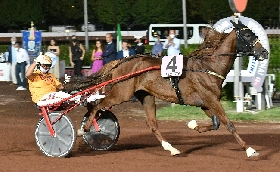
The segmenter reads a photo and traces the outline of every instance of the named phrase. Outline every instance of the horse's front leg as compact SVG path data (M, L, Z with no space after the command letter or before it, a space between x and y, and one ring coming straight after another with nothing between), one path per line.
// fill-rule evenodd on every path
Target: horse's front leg
M145 112L147 117L147 123L149 127L155 135L159 141L162 145L164 149L165 150L169 150L171 153L171 155L176 155L180 154L180 151L175 148L163 138L159 130L158 131L158 126L156 118L156 112L155 97L151 96L152 95L148 95L144 97L143 100L140 100L142 103L144 107Z
M203 110L208 117L212 119L212 124L210 125L198 126L195 120L193 120L188 123L188 127L197 131L201 133L201 132L205 132L213 130L217 130L218 129L220 125L220 120L216 117L218 116L214 115L212 111L206 108L202 108L204 107L200 108Z
M210 112L212 112L217 115L217 116L220 120L225 126L230 133L232 133L236 140L238 142L242 149L246 150L247 156L249 157L253 156L257 156L259 155L253 148L249 147L246 146L246 144L241 138L237 132L235 127L231 121L230 121L225 112L220 102L218 101L208 101L211 102L208 106L209 107L211 107Z

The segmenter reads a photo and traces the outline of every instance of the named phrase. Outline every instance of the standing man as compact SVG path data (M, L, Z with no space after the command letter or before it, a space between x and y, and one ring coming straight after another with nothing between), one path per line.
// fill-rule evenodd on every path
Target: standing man
M132 48L135 50L136 54L138 54L143 55L145 52L145 47L141 41L141 38L143 37L139 36L134 36L136 40L135 41L136 45Z
M11 71L10 73L13 84L17 84L16 76L15 74L16 66L15 68L16 64L16 53L15 44L17 40L16 37L12 37L11 40L11 45L8 46L8 50L9 56L8 54L8 59L7 63L10 65L11 69L10 71Z
M175 37L175 30L170 30L169 32L169 36L168 36L166 41L165 42L163 46L164 49L167 49L167 52L168 56L177 55L181 54L180 53L180 41L179 39Z
M158 58L162 57L163 53L163 45L160 41L160 35L156 32L154 32L153 35L155 43L152 48L152 56L156 58Z
M73 35L71 39L71 40L69 48L69 53L70 63L73 68L74 66L74 73L75 77L82 77L83 75L81 71L82 69L84 59L85 51L84 47L81 43L77 41L77 39L75 35Z
M15 72L18 88L15 90L28 90L26 89L27 85L27 80L25 76L26 68L26 66L30 63L30 59L26 50L22 48L21 47L19 43L15 43L16 55L16 68ZM21 77L20 75L21 73Z
M122 50L120 50L117 54L117 59L127 58L128 57L136 54L134 50L128 46L128 41L124 40L123 42L122 40Z
M112 33L107 33L105 38L106 38L107 45L106 45L102 55L103 59L103 65L104 65L114 60L116 60L116 47L114 42L112 41L113 39Z

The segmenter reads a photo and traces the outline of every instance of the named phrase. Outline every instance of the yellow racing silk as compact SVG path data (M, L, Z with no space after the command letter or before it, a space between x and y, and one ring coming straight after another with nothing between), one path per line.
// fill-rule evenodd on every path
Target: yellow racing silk
M33 72L31 76L28 77L29 88L31 95L32 100L35 104L36 103L45 95L52 92L56 92L57 88L57 86L61 85L61 84L56 78L53 74L49 73L45 74L41 73L41 71L37 70Z

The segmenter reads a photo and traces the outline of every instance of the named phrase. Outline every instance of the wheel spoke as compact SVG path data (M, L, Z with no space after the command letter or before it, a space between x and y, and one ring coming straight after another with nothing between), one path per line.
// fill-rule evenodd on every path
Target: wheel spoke
M68 123L65 123L61 128L56 131L59 132L59 133L66 129L68 127Z
M52 148L54 144L53 139L52 137L49 141L51 145L50 146L49 150L48 151L49 154L52 153Z
M50 136L50 133L48 132L38 132L38 135L41 136Z
M65 145L68 146L72 143L68 144L68 142L59 135L57 135L57 139Z

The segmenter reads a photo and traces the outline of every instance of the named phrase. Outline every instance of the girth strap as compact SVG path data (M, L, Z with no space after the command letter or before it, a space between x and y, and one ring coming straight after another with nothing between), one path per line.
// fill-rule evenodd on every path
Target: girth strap
M173 75L171 78L173 88L174 87L177 97L179 101L180 106L181 105L185 105L181 94L180 90L178 86L179 81L179 77L175 77Z

